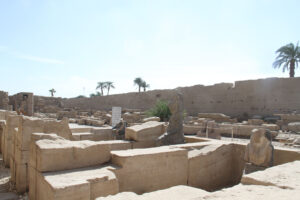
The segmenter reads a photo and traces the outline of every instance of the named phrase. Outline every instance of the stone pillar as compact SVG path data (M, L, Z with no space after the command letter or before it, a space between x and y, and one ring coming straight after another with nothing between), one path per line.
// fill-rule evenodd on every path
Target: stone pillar
M167 127L167 132L160 137L159 136L158 143L160 145L166 145L179 144L184 143L183 126L183 95L177 90L175 90L175 93L173 98L169 104L169 108L171 112L171 116L169 122L168 129Z

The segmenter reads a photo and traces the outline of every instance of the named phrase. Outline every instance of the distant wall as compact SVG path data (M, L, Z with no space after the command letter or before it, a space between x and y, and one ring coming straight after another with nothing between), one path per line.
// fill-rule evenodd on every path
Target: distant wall
M187 112L192 115L195 115L200 112L218 112L233 116L237 116L268 115L276 113L288 113L294 111L300 112L300 78L269 78L267 79L252 80L242 81L238 81L234 84L228 83L222 83L210 86L194 85L196 86L177 88L182 92L184 101L184 107ZM137 92L99 97L87 98L82 98L60 99L62 107L67 108L76 108L84 110L110 110L112 106L120 106L124 108L145 110L151 108L159 99L170 100L174 94L174 90L154 90L152 91L137 93Z
M9 110L9 100L8 93L3 91L0 91L0 109Z
M34 111L37 112L51 113L55 113L60 110L64 108L63 101L62 103L62 98L51 97L35 96L34 97Z

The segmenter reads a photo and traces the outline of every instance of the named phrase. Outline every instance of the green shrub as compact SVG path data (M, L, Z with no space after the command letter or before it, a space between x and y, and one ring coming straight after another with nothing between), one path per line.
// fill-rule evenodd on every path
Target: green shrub
M169 119L171 115L170 108L169 110L168 103L165 101L159 100L153 108L147 111L147 115L149 116L153 116L160 117L160 120L163 121L169 120Z

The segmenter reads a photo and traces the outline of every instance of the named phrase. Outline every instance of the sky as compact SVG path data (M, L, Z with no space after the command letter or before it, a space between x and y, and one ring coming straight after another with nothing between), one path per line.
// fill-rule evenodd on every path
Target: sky
M50 96L49 89L53 88L57 91L55 96L65 97L88 96L96 91L97 82L112 81L115 87L109 94L125 93L137 91L137 87L132 83L136 77L140 77L150 84L150 90L159 89L169 89L200 84L207 85L223 82L233 82L239 80L255 79L271 77L288 77L288 72L282 74L282 70L271 68L276 56L275 51L280 47L289 43L297 43L300 39L299 13L300 0L116 0L0 0L0 90L7 91L11 95L20 92L32 92L36 95ZM298 69L295 76L299 76L300 70Z

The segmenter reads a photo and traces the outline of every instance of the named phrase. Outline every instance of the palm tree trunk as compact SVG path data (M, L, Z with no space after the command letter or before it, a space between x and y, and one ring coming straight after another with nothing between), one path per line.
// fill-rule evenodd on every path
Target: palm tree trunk
M107 97L109 95L110 87L107 87Z
M103 96L103 87L101 87L101 96Z
M139 86L139 94L140 92L141 86Z
M295 73L295 62L293 59L290 64L290 77L294 77Z

